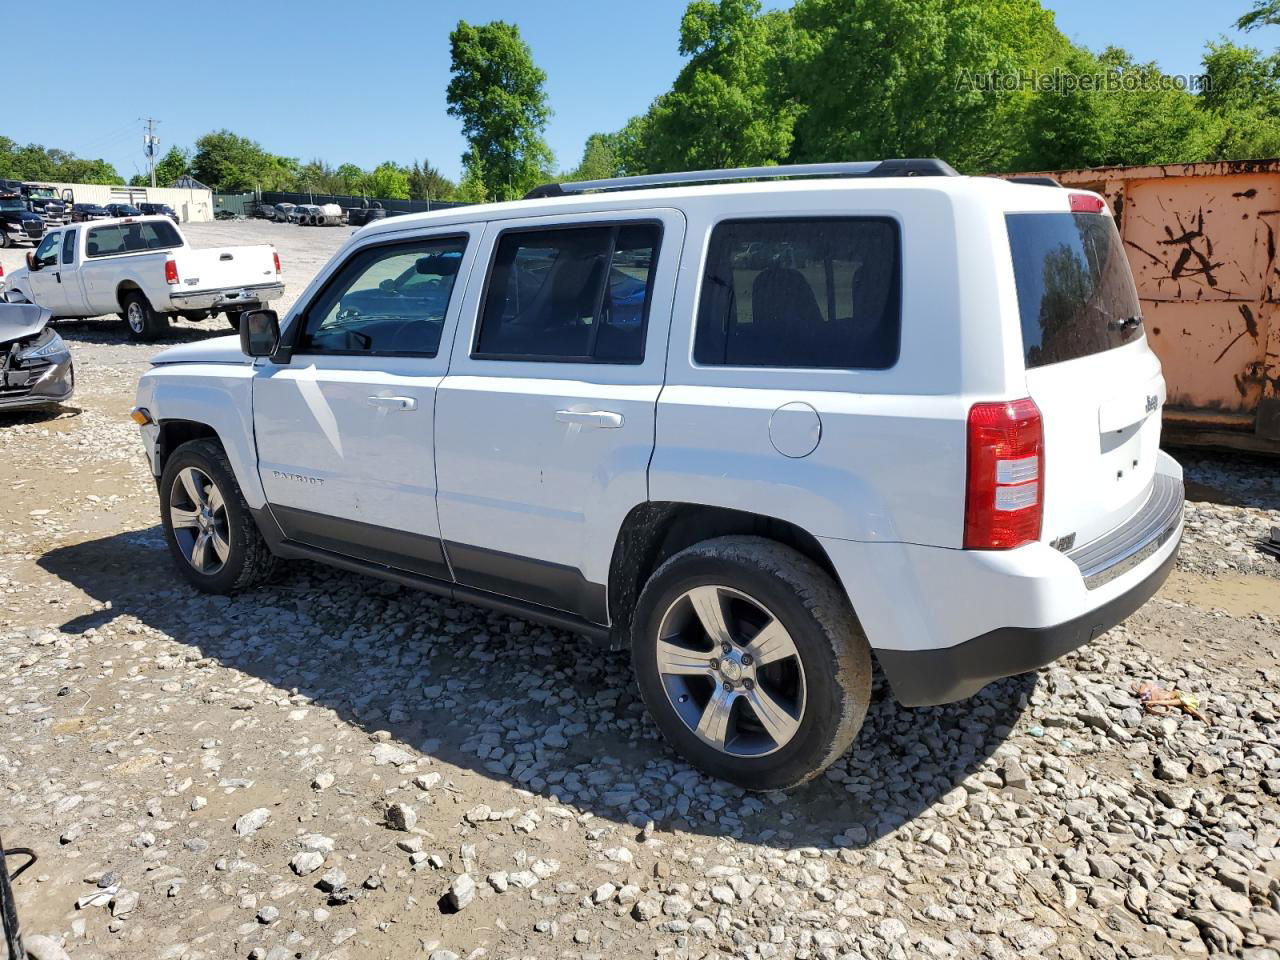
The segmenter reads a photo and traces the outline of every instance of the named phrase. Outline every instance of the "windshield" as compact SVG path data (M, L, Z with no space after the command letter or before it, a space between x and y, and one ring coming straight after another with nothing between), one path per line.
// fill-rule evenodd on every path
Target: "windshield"
M138 208L128 205L122 205L124 204L115 206L114 210L117 216L139 216L143 214Z
M1026 366L1032 368L1075 359L1113 349L1142 336L1141 310L1130 269L1113 218L1102 214L1022 213L1006 215L1014 269Z
M25 204L20 199L14 198L4 198L0 200L0 211L12 212L13 211L25 211Z
M50 187L37 187L31 188L27 191L29 196L34 199L58 199L59 197L56 191Z

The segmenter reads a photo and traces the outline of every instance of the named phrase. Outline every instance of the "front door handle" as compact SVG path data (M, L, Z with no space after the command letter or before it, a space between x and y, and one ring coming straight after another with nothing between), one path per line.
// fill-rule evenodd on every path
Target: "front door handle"
M399 396L369 396L367 400L368 404L376 408L384 410L413 411L417 408L416 398Z
M622 427L624 423L624 418L622 414L611 411L596 411L582 412L570 410L557 410L555 419L560 422L605 429L614 429Z

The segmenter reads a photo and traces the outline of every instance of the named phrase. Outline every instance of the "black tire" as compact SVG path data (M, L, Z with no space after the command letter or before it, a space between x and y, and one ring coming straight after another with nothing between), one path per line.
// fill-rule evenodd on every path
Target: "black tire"
M166 462L159 485L162 524L172 560L180 573L197 589L207 593L228 594L251 588L268 580L274 572L278 562L262 536L244 499L224 450L216 440L201 439L188 442L178 447ZM173 504L190 502L182 476L190 467L210 480L220 495L222 518L213 522L228 547L225 559L219 558L210 545L209 556L219 564L216 569L201 571L193 564L187 543L178 541L181 531L175 531ZM208 502L213 503L211 491L204 489Z
M805 556L772 540L751 536L727 536L698 543L672 556L655 571L641 592L632 626L633 664L642 696L660 730L679 753L704 772L752 790L790 789L818 775L850 747L863 723L870 699L872 667L869 645L846 597L827 573ZM746 642L730 644L734 658L749 647L753 632L772 615L789 637L795 655L765 667L753 666L747 656L742 670L758 670L730 692L725 674L710 670L707 677L663 677L657 662L660 628L677 620L689 590L717 586L717 604L733 636L740 627ZM738 732L720 750L702 739L677 709L707 718L699 703L699 685L704 685L706 701L724 694L730 705L725 714ZM792 716L789 738L779 746L751 706L751 691L767 695L769 704L787 701L781 693L774 700L774 681L801 692L795 700L799 717ZM750 744L752 738L767 742L752 755L735 754L734 744ZM712 648L691 654L725 663L731 659ZM702 616L694 614L693 631L701 630ZM685 650L683 634L676 641Z
M167 316L154 310L142 292L135 290L126 294L121 302L122 311L120 315L124 322L127 336L133 341L146 342L161 338L168 332L169 324Z
M10 247L13 243L7 231L0 230L0 249Z

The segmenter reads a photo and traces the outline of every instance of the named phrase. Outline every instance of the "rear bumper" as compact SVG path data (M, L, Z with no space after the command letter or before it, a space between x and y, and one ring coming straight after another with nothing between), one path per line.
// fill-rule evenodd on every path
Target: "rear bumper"
M219 310L231 307L247 309L268 301L280 298L284 292L284 285L281 281L235 288L170 293L170 303L174 311L201 310Z
M1179 464L1161 452L1150 499L1129 521L1099 540L1065 554L1043 542L1005 551L973 551L898 543L864 543L827 539L821 540L844 585L860 621L898 700L910 706L950 702L970 696L992 680L1039 668L1118 624L1157 591L1174 565L1182 533L1182 479Z
M913 706L947 703L971 697L992 681L1042 668L1125 620L1157 592L1175 566L1181 531L1179 526L1177 539L1158 566L1132 587L1101 606L1065 622L1043 627L1001 627L949 648L913 651L877 650L878 661L900 703Z

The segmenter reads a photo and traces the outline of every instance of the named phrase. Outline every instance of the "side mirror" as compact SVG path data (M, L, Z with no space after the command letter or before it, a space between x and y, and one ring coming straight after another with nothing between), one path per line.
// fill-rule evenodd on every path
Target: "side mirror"
M279 320L275 310L247 310L241 313L239 332L242 352L249 357L267 357L274 353L280 338Z
M33 272L37 271L41 268L40 263L36 258L34 251L28 251L26 254L26 263L29 270Z
M384 292L391 293L396 292L396 285L395 280L389 278L382 280L379 284L379 289Z

